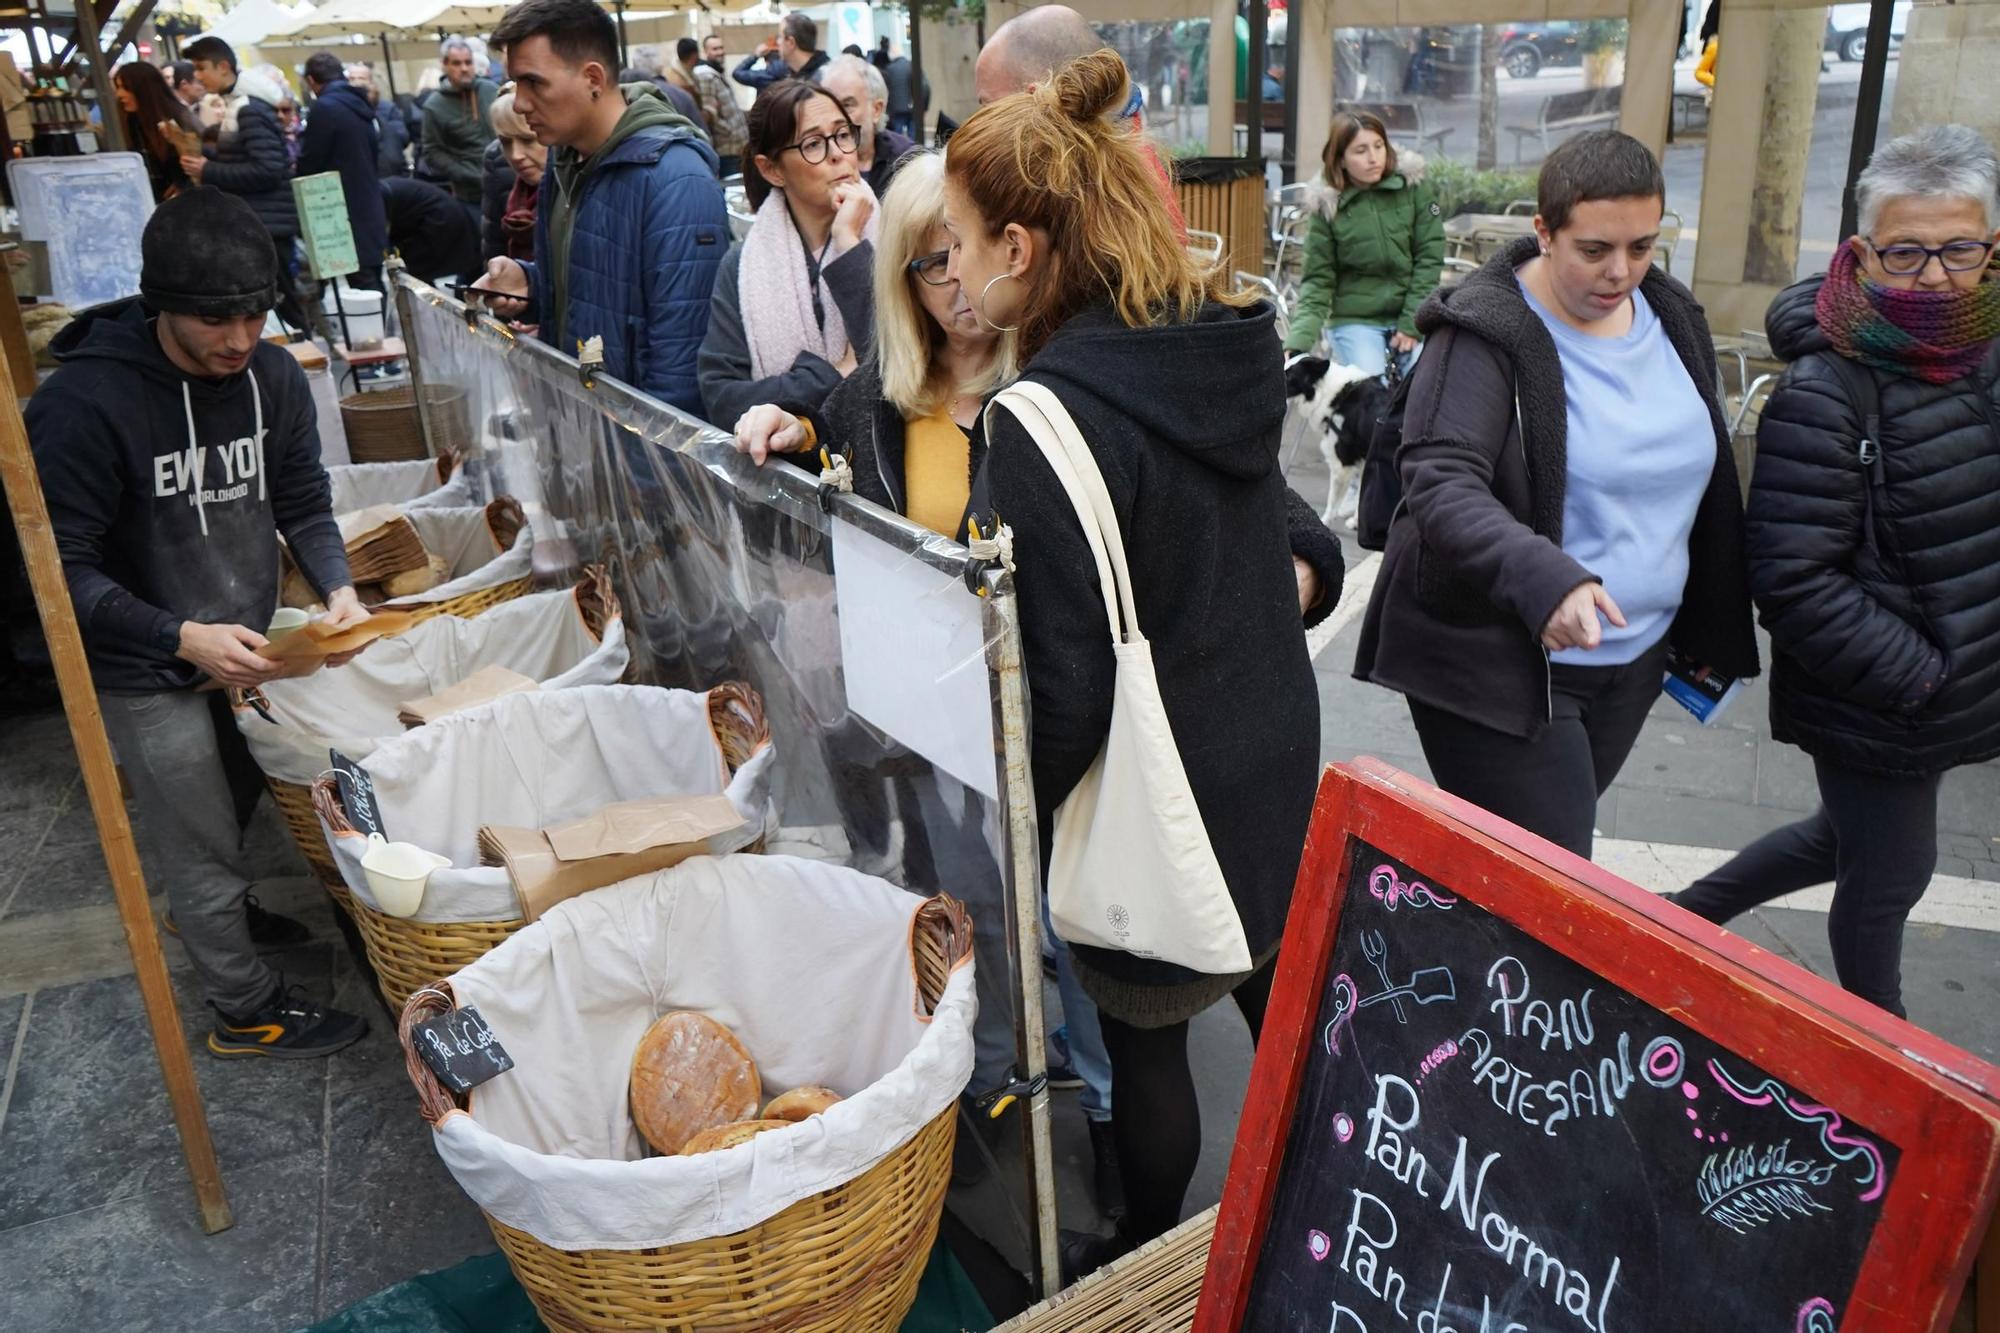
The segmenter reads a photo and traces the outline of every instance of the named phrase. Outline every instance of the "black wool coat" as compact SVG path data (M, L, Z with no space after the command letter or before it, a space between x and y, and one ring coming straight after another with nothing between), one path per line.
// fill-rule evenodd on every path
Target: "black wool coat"
M379 182L378 153L379 132L375 112L366 95L343 79L327 83L311 106L302 135L297 174L301 177L332 171L339 173L360 266L365 272L380 267L387 244L388 228Z
M1496 256L1457 288L1434 293L1417 315L1427 345L1412 376L1398 461L1404 492L1364 621L1353 674L1514 737L1534 738L1549 723L1549 662L1540 630L1566 594L1598 577L1562 550L1568 406L1558 348L1520 291L1515 270L1537 253L1532 237ZM1692 528L1688 581L1668 641L1692 660L1739 678L1759 670L1746 566L1742 496L1719 400L1713 343L1701 309L1685 286L1652 268L1640 287L1711 412L1717 457Z
M1944 386L1851 364L1843 369L1813 314L1821 278L1808 279L1781 293L1766 316L1773 349L1792 363L1762 412L1749 506L1751 588L1774 651L1771 703L1773 733L1818 757L1877 774L1917 777L2000 755L2000 343L1973 375ZM1873 380L1875 403L1856 402L1854 375ZM1861 447L1870 411L1879 417L1869 451Z

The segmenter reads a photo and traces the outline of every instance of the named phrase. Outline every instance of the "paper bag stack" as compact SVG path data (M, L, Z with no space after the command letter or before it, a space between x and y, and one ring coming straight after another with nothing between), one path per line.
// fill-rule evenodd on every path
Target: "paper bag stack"
M425 698L398 703L398 720L407 728L413 728L510 694L539 690L539 683L531 678L494 663L480 669L456 684Z
M531 922L556 904L591 889L662 870L707 851L709 838L739 829L746 821L725 795L708 795L652 798L609 805L588 817L539 830L482 825L477 836L482 865L505 866L520 898L524 918Z

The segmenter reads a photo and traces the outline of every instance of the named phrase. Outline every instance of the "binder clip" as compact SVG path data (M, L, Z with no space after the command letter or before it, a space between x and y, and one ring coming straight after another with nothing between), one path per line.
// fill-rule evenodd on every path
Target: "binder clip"
M578 371L581 384L587 389L594 389L595 374L604 367L603 340L601 336L594 336L586 340L581 340L578 345Z

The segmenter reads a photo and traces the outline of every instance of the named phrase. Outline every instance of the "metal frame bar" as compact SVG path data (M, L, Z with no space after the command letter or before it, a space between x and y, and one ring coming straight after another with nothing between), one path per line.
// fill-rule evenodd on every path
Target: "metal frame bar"
M742 493L828 532L834 515L937 570L963 579L972 563L968 553L903 516L849 494L839 494L823 509L818 482L802 470L787 467L758 469L737 453L729 436L612 377L595 373L585 380L578 362L537 339L520 339L502 323L416 279L396 263L390 271L427 451L433 440L414 311L419 300L464 323L470 335L542 363L575 402L587 402L612 421L653 440L644 423L673 419L700 427L694 443L675 449ZM1007 828L1001 871L1009 912L1006 920L1018 1073L1030 1082L1046 1072L1041 970L1040 842L1028 751L1028 699L1018 615L1009 575L989 567L980 578L991 670L998 686L999 768ZM1033 1220L1030 1259L1037 1287L1046 1297L1061 1286L1049 1097L1046 1088L1025 1100L1026 1189Z

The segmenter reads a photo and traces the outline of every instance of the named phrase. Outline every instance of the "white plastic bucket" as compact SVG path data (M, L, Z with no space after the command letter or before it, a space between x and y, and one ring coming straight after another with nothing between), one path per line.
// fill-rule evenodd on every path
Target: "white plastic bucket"
M384 297L382 293L348 287L343 279L327 288L322 300L323 311L335 336L345 342L348 349L355 351L380 347L386 335L384 316ZM345 317L344 330L342 322L343 313Z

